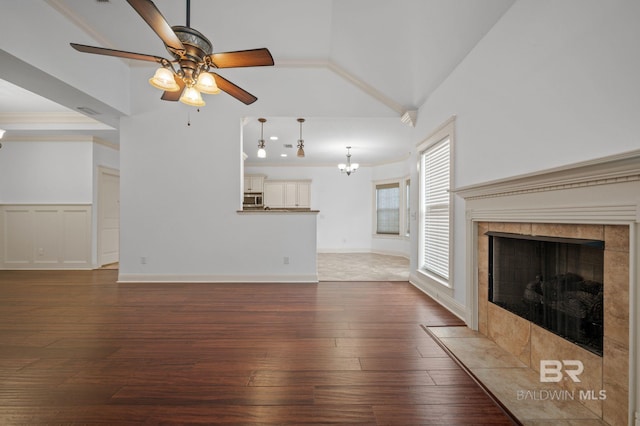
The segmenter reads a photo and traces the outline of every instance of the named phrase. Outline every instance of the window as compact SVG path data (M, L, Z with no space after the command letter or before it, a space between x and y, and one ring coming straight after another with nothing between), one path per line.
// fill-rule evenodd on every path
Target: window
M395 183L379 184L375 186L376 202L376 234L384 234L399 235L400 225L400 185L396 181Z
M453 119L429 138L419 147L420 157L421 203L420 269L442 284L449 286L450 276L450 248L451 234L450 230L451 214L451 145L453 130Z

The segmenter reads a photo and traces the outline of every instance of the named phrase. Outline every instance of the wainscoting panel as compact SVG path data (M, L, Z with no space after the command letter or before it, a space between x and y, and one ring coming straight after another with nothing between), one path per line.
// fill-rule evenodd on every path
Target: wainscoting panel
M91 205L2 205L0 209L0 269L91 269Z

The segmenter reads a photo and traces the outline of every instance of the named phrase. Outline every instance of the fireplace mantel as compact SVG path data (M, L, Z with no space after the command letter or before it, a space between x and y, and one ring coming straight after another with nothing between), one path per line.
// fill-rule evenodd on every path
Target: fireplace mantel
M458 188L452 191L468 201L479 199L510 196L540 192L562 190L597 186L640 181L640 149L620 154L532 173Z
M478 306L479 278L478 223L511 223L577 225L628 225L629 235L628 257L629 281L629 387L629 419L636 419L635 424L640 426L640 383L637 378L640 372L638 329L640 304L640 292L638 288L640 281L640 196L640 150L543 171L459 188L453 192L465 199L466 223L466 322L474 330L479 330L479 313Z

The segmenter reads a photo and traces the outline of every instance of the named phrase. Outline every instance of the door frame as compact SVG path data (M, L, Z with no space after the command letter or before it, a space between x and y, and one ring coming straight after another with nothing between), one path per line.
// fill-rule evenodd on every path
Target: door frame
M104 204L103 201L103 193L104 195L103 187L105 180L105 176L109 175L117 177L119 183L120 175L120 171L118 170L102 166L98 166L98 188L97 211L97 231L96 235L97 245L97 257L98 267L104 266L102 257L102 234L103 220L104 213L102 209ZM118 185L118 198L119 200L120 189ZM118 221L118 233L120 229L120 224ZM120 238L118 238L118 246L120 243ZM120 251L118 247L118 259Z

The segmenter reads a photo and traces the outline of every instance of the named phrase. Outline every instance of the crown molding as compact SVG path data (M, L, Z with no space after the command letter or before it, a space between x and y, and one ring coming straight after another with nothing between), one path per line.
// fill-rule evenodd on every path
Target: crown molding
M112 43L106 38L96 31L69 7L60 0L45 0L46 3L61 14L84 32L96 41L103 47L115 49Z
M119 151L120 147L119 145L98 137L83 135L12 135L12 136L3 138L2 142L84 142L93 143Z
M307 60L277 60L274 66L282 68L324 68L329 70L336 74L354 86L371 96L384 105L398 113L401 118L405 116L410 110L384 94L375 88L349 72L331 60L317 59L309 59Z
M98 137L93 137L93 142L98 145L104 146L111 149L118 151L120 150L120 146L119 145Z
M640 180L640 150L632 151L537 172L458 188L451 191L468 200L516 195L527 193L559 190L572 188L605 185Z
M5 124L49 124L54 123L59 124L63 123L84 124L92 124L101 123L94 119L86 116L80 113L70 111L68 112L35 112L37 113L25 112L0 113L0 123Z

